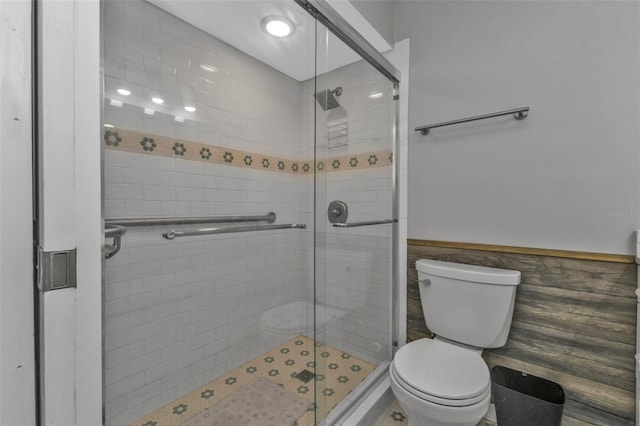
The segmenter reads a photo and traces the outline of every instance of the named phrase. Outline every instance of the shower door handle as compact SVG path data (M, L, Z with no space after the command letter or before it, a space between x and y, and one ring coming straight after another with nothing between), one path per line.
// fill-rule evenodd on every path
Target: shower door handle
M329 205L327 212L328 219L333 225L333 227L346 228L384 224L393 223L397 223L398 219L387 219L375 221L367 221L347 223L348 213L348 207L345 202L338 200L334 200Z
M121 248L121 241L122 237L127 231L126 227L120 225L110 224L106 225L105 234L105 238L113 238L113 243L110 245L106 243L103 247L104 258L109 259L119 252Z
M384 219L386 220L374 221L353 222L351 223L334 223L332 227L346 228L366 226L384 224L392 223L396 223L399 221L396 219Z

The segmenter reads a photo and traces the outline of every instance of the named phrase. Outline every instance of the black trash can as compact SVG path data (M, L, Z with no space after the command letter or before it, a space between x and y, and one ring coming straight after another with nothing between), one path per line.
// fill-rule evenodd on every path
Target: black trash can
M498 426L561 426L565 395L562 387L556 383L539 377L501 366L494 366L491 371L493 401L495 405Z

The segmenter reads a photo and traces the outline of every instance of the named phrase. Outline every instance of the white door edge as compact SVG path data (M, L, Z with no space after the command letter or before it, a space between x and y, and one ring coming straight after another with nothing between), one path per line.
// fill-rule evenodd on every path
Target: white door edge
M76 250L76 265L77 287L49 290L40 294L41 388L41 418L45 425L98 425L102 423L102 327L101 280L102 254L100 141L101 119L100 26L100 4L98 0L68 2L42 1L38 3L39 13L38 25L39 123L39 197L40 245L44 251Z

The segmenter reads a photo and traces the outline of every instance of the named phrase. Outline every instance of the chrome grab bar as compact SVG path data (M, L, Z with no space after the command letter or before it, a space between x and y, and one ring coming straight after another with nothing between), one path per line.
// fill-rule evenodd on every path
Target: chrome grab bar
M475 121L507 115L513 115L516 120L522 120L527 117L530 108L528 106L520 108L482 115L471 117L428 125L418 127L414 128L416 132L420 131L422 135L426 135L430 133L430 129Z
M119 252L121 248L121 238L127 231L126 227L119 225L110 224L105 226L105 238L113 238L112 245L106 244L103 247L104 258L109 259Z
M180 237L208 235L243 232L260 231L270 230L287 229L306 229L306 224L276 224L274 225L258 225L233 227L211 228L205 228L196 230L176 231L173 230L162 234L165 239L170 240Z
M217 223L252 222L265 221L269 223L275 222L276 216L275 212L270 212L264 215L221 216L162 217L140 218L111 218L105 220L105 238L113 238L113 243L110 245L105 244L103 248L105 259L109 259L115 255L121 249L121 238L126 232L128 227L136 227L166 225L185 225L194 224ZM164 234L165 239L167 234L175 233L175 230Z
M384 219L386 220L374 221L368 221L348 223L334 223L332 227L347 228L365 226L383 224L393 223L397 223L399 221L396 219Z
M248 222L265 221L271 223L275 222L276 216L275 212L270 212L264 215L223 216L205 216L183 217L168 217L146 218L114 218L106 219L105 222L108 225L121 225L130 227L143 226L170 225L183 225L194 224L217 223Z

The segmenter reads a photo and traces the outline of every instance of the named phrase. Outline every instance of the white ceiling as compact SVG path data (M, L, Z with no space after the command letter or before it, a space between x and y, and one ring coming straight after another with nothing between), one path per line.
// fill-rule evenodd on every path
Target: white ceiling
M191 0L147 0L153 4L223 41L279 71L299 81L303 81L313 77L317 71L314 56L316 48L314 19L292 0L221 0L213 1ZM318 74L330 71L360 60L360 57L323 26L318 23ZM383 39L347 0L333 0L329 3L339 4L338 7L331 5L362 34L374 43L379 50L384 51L392 48L385 42L380 44L379 39ZM268 15L279 15L287 18L295 24L296 30L292 36L280 39L267 35L261 28L261 20Z

